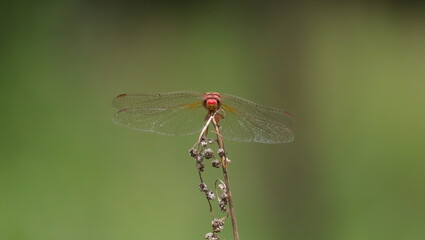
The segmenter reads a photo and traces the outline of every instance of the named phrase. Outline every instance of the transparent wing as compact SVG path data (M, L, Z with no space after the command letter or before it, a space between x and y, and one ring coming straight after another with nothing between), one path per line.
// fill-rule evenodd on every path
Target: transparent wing
M294 140L294 133L291 129L292 124L292 120L289 113L281 110L259 105L250 101L231 95L225 94L227 95L222 95L222 110L224 113L224 119L220 120L221 126L221 132L224 138L225 138L237 141L267 143L286 143Z
M173 93L153 94L123 94L116 97L111 104L119 110L114 117L114 122L120 125L134 129L170 135L186 135L195 133L200 131L203 126L207 112L202 106L202 100L203 94L195 92L171 92Z

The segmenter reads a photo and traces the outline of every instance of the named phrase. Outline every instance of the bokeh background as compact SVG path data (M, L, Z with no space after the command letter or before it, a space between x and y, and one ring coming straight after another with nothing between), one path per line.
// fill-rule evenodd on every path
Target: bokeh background
M172 137L140 132L114 125L111 120L115 111L110 104L117 94L181 91L216 91L232 94L291 112L296 122L296 139L294 143L278 145L226 142L231 163L230 173L241 239L317 239L336 240L393 239L425 240L425 105L425 7L418 1L361 1L357 2L261 1L222 2L184 1L150 2L77 0L45 1L2 1L0 50L1 109L0 126L0 240L171 239L200 239L211 230L207 203L197 188L199 181L194 164L187 152L197 137ZM210 184L220 174L209 167L205 173ZM221 239L233 239L229 220Z

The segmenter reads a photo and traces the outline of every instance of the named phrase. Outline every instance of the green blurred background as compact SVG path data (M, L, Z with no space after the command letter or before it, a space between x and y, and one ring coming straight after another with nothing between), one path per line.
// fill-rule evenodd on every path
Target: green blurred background
M110 104L117 94L180 91L215 91L232 94L291 112L296 120L296 139L294 143L279 145L227 142L231 166L230 173L241 239L305 239L344 240L385 239L425 239L425 124L425 6L413 1L314 2L298 1L276 3L272 1L211 2L191 1L182 2L84 1L2 1L0 50L1 108L0 127L0 240L171 239L200 239L211 230L207 203L197 187L199 181L193 160L187 154L197 137L172 137L140 132L114 125L111 120L115 111ZM206 175L210 184L219 173L208 167ZM232 239L230 220L221 239Z

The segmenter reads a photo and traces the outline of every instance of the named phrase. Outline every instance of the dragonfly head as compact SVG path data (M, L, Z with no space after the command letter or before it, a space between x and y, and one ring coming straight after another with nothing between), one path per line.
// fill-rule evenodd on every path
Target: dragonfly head
M215 92L209 92L205 94L203 98L203 106L210 112L214 112L220 109L221 105L221 96L219 93Z

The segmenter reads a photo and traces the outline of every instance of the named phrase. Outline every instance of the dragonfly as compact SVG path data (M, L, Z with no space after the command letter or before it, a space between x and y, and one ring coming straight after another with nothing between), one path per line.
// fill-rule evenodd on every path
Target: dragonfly
M229 94L221 94L217 92L209 92L205 93L197 92L171 92L167 93L135 94L121 94L114 98L112 105L119 110L112 119L116 124L133 129L168 135L187 135L199 133L207 120L213 115L215 120L220 126L220 133L224 139L245 142L254 142L271 144L292 142L294 139L294 132L292 129L293 121L290 113L278 109L257 104L251 101Z

